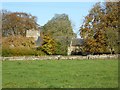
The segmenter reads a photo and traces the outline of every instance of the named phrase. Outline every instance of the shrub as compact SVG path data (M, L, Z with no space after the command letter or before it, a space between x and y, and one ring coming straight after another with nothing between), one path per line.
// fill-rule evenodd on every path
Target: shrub
M17 48L19 47L15 48L9 48L3 47L2 50L2 56L30 56L34 55L37 56L46 55L44 52L39 50L39 51L36 50L32 48L26 48L24 47L20 48L22 47Z
M45 53L41 50L36 50L35 48L35 44L33 38L29 38L21 36L13 36L15 37L11 36L9 37L3 37L2 46L2 56L25 56L32 55L39 56L37 55L41 56L39 55L45 55Z

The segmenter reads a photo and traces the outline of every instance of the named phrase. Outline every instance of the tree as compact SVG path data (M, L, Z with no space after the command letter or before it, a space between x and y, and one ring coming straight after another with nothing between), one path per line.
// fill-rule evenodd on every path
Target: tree
M83 47L83 51L84 53L87 52L94 54L95 51L96 53L96 47L97 45L95 39L89 38L87 38L84 43Z
M43 42L41 47L39 48L42 49L46 54L50 55L55 54L56 45L56 41L55 43L54 39L52 39L50 35L46 33L46 34L41 35L43 36L42 39L43 37Z
M25 13L21 12L9 12L6 10L2 10L2 36L7 36L14 35L12 36L19 35L25 36L26 34L26 30L33 29L38 30L39 28L38 24L36 22L37 18L34 16L33 16L30 14Z
M118 53L118 49L119 43L118 45L119 39L118 40L119 34L119 13L118 15L119 11L119 2L106 2L105 5L106 6L105 11L105 21L106 27L105 25L106 33L106 38L108 39L106 39L108 47L112 55L113 51L114 53Z
M69 19L68 15L64 14L57 14L49 21L47 21L49 22L42 27L44 29L42 31L45 33L49 33L52 37L58 44L56 47L59 49L56 49L56 54L67 54L67 47L70 43L71 38L75 37L76 36L72 29L71 23Z
M88 37L90 39L92 39L96 42L94 42L96 46L93 45L93 43L84 43L87 45L85 45L86 50L91 48L95 48L94 53L98 52L99 53L104 53L108 52L108 48L109 49L111 53L115 51L116 53L117 51L116 46L118 46L118 18L119 20L118 15L118 3L116 2L112 3L114 2L106 2L104 3L96 3L92 9L91 9L89 13L86 17L83 24L80 29L80 31L81 37L85 39L86 40L87 40L86 42L90 42L91 41L88 41ZM89 44L89 48L88 46Z
M87 50L90 50L91 53L102 53L104 52L104 48L106 44L105 40L105 36L103 28L102 18L104 15L104 11L101 6L100 3L96 3L92 9L91 9L89 13L86 17L82 26L81 27L80 31L81 35L81 37L85 39L87 43L84 44L86 44L85 46L87 47L84 47L86 51Z

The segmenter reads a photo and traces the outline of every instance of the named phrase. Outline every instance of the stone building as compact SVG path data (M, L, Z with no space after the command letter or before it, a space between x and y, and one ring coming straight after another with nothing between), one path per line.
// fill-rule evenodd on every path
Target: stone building
M40 38L40 31L32 29L31 30L27 30L26 33L26 37L33 37L36 42L39 36Z
M68 47L68 55L77 54L83 53L82 52L82 46L84 42L85 41L81 38L73 38L71 41L70 45Z
M41 46L42 38L41 40L40 34L40 30L36 30L32 29L31 30L27 30L26 33L26 37L33 37L35 41L37 47L40 46Z

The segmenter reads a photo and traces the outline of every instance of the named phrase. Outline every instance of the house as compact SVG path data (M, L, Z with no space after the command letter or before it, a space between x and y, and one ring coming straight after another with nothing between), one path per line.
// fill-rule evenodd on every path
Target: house
M84 43L84 40L81 38L72 38L70 45L68 47L68 55L78 54L82 53L82 47Z

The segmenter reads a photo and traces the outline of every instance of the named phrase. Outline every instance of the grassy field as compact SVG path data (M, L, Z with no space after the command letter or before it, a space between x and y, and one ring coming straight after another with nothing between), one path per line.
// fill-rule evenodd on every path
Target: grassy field
M42 61L3 61L2 65L3 73L2 72L3 78L3 85L2 83L3 88L113 88L118 87L118 60L46 60Z

